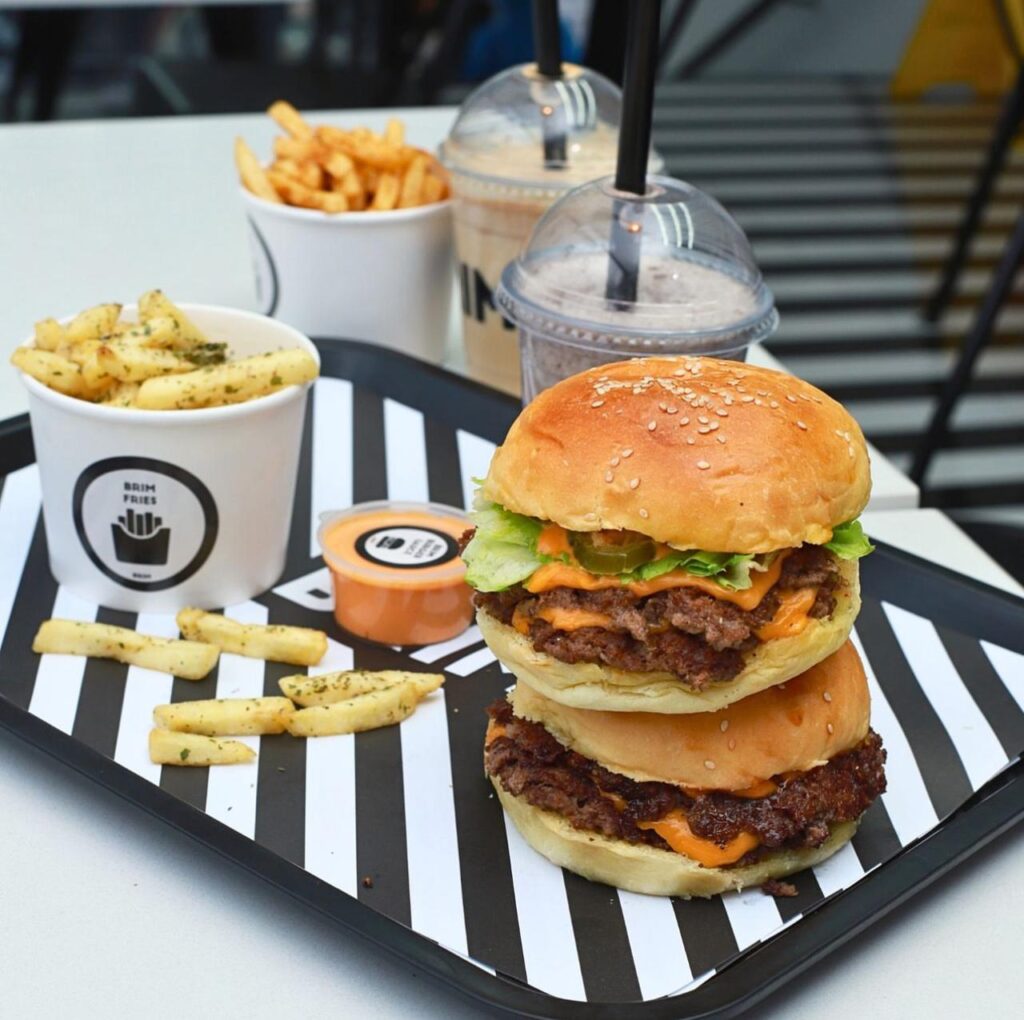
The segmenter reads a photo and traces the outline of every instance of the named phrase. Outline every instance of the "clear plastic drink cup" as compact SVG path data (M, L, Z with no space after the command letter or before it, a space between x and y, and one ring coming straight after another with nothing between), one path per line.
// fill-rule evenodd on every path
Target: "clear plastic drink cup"
M514 394L519 392L519 359L515 327L504 319L492 296L503 269L518 254L537 221L551 204L576 186L611 172L615 164L622 93L611 81L596 72L565 63L561 79L546 79L533 64L513 67L488 80L466 99L440 153L451 175L455 241L463 316L463 334L468 370L473 377Z
M518 328L524 402L565 377L598 365L633 357L665 355L711 355L743 360L748 346L769 336L779 325L773 296L763 281L744 231L717 201L690 184L652 174L644 197L618 192L611 177L585 184L556 202L536 226L524 251L503 270L495 304Z

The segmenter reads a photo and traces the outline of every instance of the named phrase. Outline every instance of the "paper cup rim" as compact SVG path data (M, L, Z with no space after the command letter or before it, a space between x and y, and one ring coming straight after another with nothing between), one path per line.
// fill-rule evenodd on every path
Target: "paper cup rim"
M405 222L428 218L451 208L452 202L451 197L435 202L409 208L373 211L365 210L349 210L342 213L330 213L268 201L255 195L243 186L239 186L239 191L246 203L272 214L299 221L327 224L347 224L357 227L368 227L376 224Z
M239 403L210 408L154 410L114 407L94 403L64 394L52 389L19 369L22 382L30 394L56 407L97 420L141 424L158 424L162 427L187 427L245 417L289 402L305 393L313 383L289 386L270 394ZM321 361L317 348L307 336L288 324L257 313L226 306L178 302L177 306L187 313L209 312L223 314L243 320L264 321L296 341L293 346L307 351L316 361L319 368ZM18 346L34 348L34 337L29 337ZM68 315L56 320L64 325L76 316ZM137 308L136 302L121 306L127 309Z

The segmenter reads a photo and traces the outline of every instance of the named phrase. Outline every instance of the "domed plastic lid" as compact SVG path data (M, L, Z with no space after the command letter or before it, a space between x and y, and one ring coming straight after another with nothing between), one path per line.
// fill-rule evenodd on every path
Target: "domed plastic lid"
M612 177L585 184L559 199L538 222L523 253L506 267L495 297L504 313L521 327L570 343L622 348L625 354L724 353L738 350L771 334L779 323L772 294L765 285L744 232L718 201L690 184L663 176L650 176L644 197L616 191ZM637 266L635 299L623 298L623 285L631 264Z
M621 109L621 90L599 73L564 62L562 78L550 79L540 74L535 64L515 66L489 79L467 97L441 150L442 161L453 171L479 178L486 183L564 191L614 170Z

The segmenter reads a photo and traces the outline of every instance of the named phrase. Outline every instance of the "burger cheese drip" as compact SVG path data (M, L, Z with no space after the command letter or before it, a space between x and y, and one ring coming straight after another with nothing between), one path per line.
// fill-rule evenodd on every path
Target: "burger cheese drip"
M759 845L759 839L751 833L741 832L722 846L697 836L692 832L683 811L677 810L656 821L638 822L637 827L643 830L653 830L676 852L688 857L707 867L719 867L734 863Z

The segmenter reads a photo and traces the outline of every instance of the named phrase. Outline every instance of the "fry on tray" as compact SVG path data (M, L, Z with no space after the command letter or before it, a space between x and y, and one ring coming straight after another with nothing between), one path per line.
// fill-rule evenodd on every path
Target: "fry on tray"
M281 678L278 683L282 693L298 705L305 707L331 704L347 700L365 693L383 690L400 683L408 683L427 694L436 689L445 681L442 674L417 673L398 670L372 671L348 670L309 676L298 675Z
M355 733L396 724L408 717L427 694L441 686L444 677L432 676L421 682L401 681L379 690L371 690L340 701L300 709L288 718L288 730L293 736L310 737Z
M183 635L192 640L208 642L217 645L222 651L264 660L309 666L317 664L323 657L328 647L327 637L324 632L310 628L280 625L243 624L224 616L193 608L186 608L177 613L177 623Z
M189 733L181 733L159 728L151 730L149 737L149 752L151 761L156 764L179 766L200 766L238 764L248 763L256 759L256 753L245 744L237 740L223 739Z
M238 403L271 393L286 386L303 384L316 378L319 366L305 350L291 349L264 354L180 374L147 379L142 385L136 399L136 407L155 410L190 409Z
M288 718L294 711L294 706L287 697L261 697L200 700L157 705L153 714L155 726L180 733L202 734L208 736L253 735L279 734L285 731Z
M109 659L173 675L187 680L202 680L218 662L220 651L215 645L186 640L168 639L141 634L129 629L106 624L58 619L50 619L42 623L35 636L32 647L35 653L67 654Z
M264 167L241 137L235 140L235 160L241 182L251 193L266 200L329 213L366 210L384 211L430 204L445 200L449 193L447 173L433 155L406 143L404 124L398 119L390 119L381 135L364 128L343 129L332 125L311 126L288 102L277 101L266 111L286 133L273 141L274 162Z

